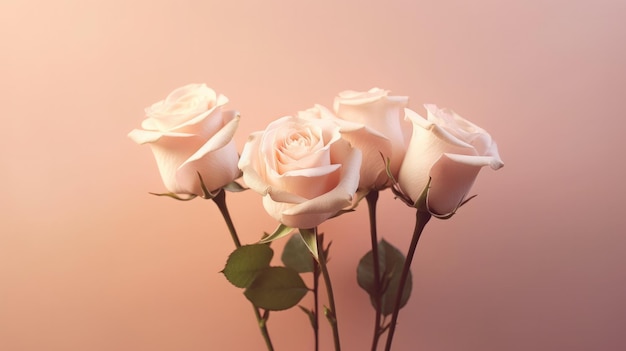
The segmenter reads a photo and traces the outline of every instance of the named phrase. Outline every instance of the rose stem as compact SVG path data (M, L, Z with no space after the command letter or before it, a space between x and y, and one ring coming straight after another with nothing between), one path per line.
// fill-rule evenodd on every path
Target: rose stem
M313 281L314 287L313 291L314 297L314 318L313 327L314 331L315 351L319 351L319 290L319 276L320 274L319 265L315 258L312 258L313 262Z
M339 336L337 317L337 313L334 298L331 282L327 267L327 259L323 244L323 236L317 234L317 227L314 228L317 243L319 260L320 269L323 277L327 292L329 303L329 310L326 316L332 328L335 351L341 351Z
M215 195L212 199L217 205L225 221L231 235L232 239L234 243L237 248L242 247L236 231L232 220L226 204L226 199L225 190L221 189L216 196ZM273 351L274 349L269 334L266 324L269 314L267 310L264 317L262 317L259 308L253 305L254 312L257 320L258 325L267 347L268 351Z
M366 196L368 207L371 241L373 265L374 281L374 287L373 296L375 311L375 325L371 351L376 351L379 338L382 334L380 329L381 323L381 307L380 274L378 248L376 216L376 207L379 196L379 190L371 190Z
M385 351L390 351L398 316L404 288L414 254L421 234L425 226L431 218L431 214L427 211L418 209L416 212L416 222L413 235L401 275L398 288L393 311L386 342Z

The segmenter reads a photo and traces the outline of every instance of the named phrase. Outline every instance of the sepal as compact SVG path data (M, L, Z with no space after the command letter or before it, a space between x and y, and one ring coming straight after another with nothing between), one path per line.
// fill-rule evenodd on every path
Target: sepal
M274 232L268 235L265 235L259 242L259 244L269 243L270 242L276 240L285 236L291 233L294 229L295 228L289 227L281 223L274 231Z
M149 194L157 196L164 196L172 198L176 200L183 201L189 201L197 197L197 195L191 194L187 196L189 197L182 197L174 193L155 193L149 192Z
M207 199L212 199L223 189L219 189L214 193L212 193L207 189L202 177L200 173L198 172L197 172L200 182L201 188L203 193L202 198Z
M428 207L426 201L426 206L428 210L428 211L433 217L444 220L451 218L456 212L460 207L464 205L477 196L478 195L473 195L465 199L459 203L453 211L449 213L443 215L432 212ZM429 183L430 185L430 180Z
M391 182L391 186L390 187L394 195L401 200L407 205L412 207L415 204L411 200L409 196L402 191L397 181L393 175L390 168L390 158L386 158L382 153L380 154L385 164L385 168L387 175Z
M239 183L235 181L232 181L224 186L223 189L232 192L240 192L250 189L245 187Z
M319 250L317 242L317 235L315 229L298 229L302 240L315 260L319 262Z
M315 316L315 312L311 310L300 305L298 306L308 317L310 322L313 329L313 330L317 330L318 329L317 322Z

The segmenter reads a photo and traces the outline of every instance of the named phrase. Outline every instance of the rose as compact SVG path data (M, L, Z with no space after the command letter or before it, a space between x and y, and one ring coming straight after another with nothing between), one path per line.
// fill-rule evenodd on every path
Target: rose
M403 162L399 174L398 183L403 192L409 196L412 201L416 201L422 193L430 180L430 186L427 197L427 205L430 212L437 215L448 215L454 212L465 198L474 182L481 168L487 165L496 170L502 167L503 163L499 156L496 144L488 133L484 130L451 111L439 109L434 105L425 105L429 116L426 120L413 111L406 109L406 116L413 124L413 133Z
M224 95L218 95L204 84L190 84L177 89L170 93L165 100L160 101L145 109L147 119L142 122L142 129L135 129L129 133L129 137L138 144L150 144L166 189L175 194L184 194L203 195L200 177L209 191L216 190L233 181L240 174L237 167L238 157L236 147L232 139L239 121L239 117L236 111L222 111L222 106L229 101Z
M263 196L263 205L268 213L283 224L293 228L313 228L350 205L358 185L361 160L361 152L353 147L341 137L338 126L330 120L302 117L287 116L270 123L264 131L251 134L243 150L239 164L245 182L249 187Z
M340 93L334 100L334 110L339 119L354 123L341 125L344 137L363 152L363 162L361 172L361 180L359 188L365 190L386 188L389 181L381 154L385 159L390 158L390 171L396 178L406 149L406 145L410 134L411 125L403 121L404 108L408 102L408 97L402 96L388 96L388 91L377 88L373 88L367 92L345 91Z

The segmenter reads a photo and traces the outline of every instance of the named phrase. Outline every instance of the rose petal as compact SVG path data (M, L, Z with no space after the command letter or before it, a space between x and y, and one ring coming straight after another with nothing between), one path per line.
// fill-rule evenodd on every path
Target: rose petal
M165 186L168 191L179 194L188 193L186 188L182 188L178 185L176 177L179 168L202 144L204 140L198 136L180 137L176 137L169 135L162 135L157 141L149 144L152 150ZM193 192L197 195L200 194Z
M215 99L216 94L214 90L209 88L203 83L191 83L173 90L166 98L164 101L165 104L172 104L184 96L189 94L190 92L194 92L195 95L203 95L208 96Z
M226 111L222 114L224 126L216 133L199 149L184 163L186 163L195 161L201 158L208 153L212 152L223 147L230 142L233 138L239 123L240 117L239 113L236 111Z
M417 113L407 108L405 111L405 119L410 120L413 124L414 128L411 142L415 139L420 139L424 134L431 142L435 142L436 139L440 139L444 143L449 144L446 146L442 145L438 147L440 150L444 150L448 147L463 149L474 150L469 153L477 154L473 147L473 146L457 138L445 129L431 121L426 120ZM427 134L423 132L427 130ZM417 126L422 128L415 128Z
M388 96L388 91L377 88L374 88L365 93L361 93L350 91L340 93L335 99L334 104L334 109L337 116L341 119L363 124L373 129L386 136L391 142L390 166L392 174L397 175L403 159L409 134L411 129L411 125L403 123L404 108L408 103L408 97L404 96Z
M480 155L485 154L493 142L491 136L483 129L460 116L453 111L445 109L439 109L435 104L424 104L428 114L428 121L436 124L458 139L463 141L468 144L472 145Z
M492 169L496 170L504 166L504 164L497 154L496 150L496 154L492 156L470 156L466 155L450 154L446 153L445 155L452 160L458 163L461 163L477 167L490 166ZM497 144L493 143L493 148L495 148Z
M208 117L213 117L213 115L221 111L222 106L226 104L228 100L225 96L219 95L215 106L208 110L198 115L179 125L171 127L172 130L180 131L184 131L193 130L194 133L203 134L214 134L217 130L216 126L219 126L219 124L212 124L210 123L220 119L218 118L213 119ZM201 125L203 129L199 130L193 127L198 125ZM201 122L209 120L209 124L201 124Z
M232 139L238 125L239 119L239 114L235 111L228 111L223 114L224 118L225 126L221 129L194 153L177 167L175 171L175 187L176 191L169 190L176 193L190 193L198 195L202 195L202 190L198 172L202 177L203 181L207 189L211 191L218 189L235 179L239 172L237 167L238 157L236 147Z
M302 150L295 150L291 149L283 150L284 149L275 150L272 154L274 162L267 165L269 166L272 164L276 165L274 169L280 174L283 174L290 171L302 169L312 168L323 165L329 165L330 160L329 149L320 137L320 140L314 145L306 146L302 146Z
M441 215L446 215L454 212L466 196L470 190L481 168L490 163L483 157L477 156L455 155L444 154L432 167L429 174L431 178L430 188L428 194L428 208L433 213Z
M147 118L142 121L141 126L144 130L149 130L158 131L159 129L157 123L151 118Z
M286 215L284 214L296 205L290 203L274 201L271 197L267 196L263 198L263 205L265 210L275 219L288 227L297 228L312 228L322 223L333 215L328 213L305 213L293 215Z
M389 180L386 171L386 159L391 157L392 151L391 141L381 134L372 129L362 125L352 124L359 127L342 128L342 133L345 139L349 141L354 146L362 151L362 162L360 176L359 188L362 189L382 188Z
M222 95L218 95L204 84L190 84L179 88L170 93L166 99L153 104L145 110L147 118L142 124L143 129L186 132L197 134L202 134L196 126L202 122L210 115L221 110L221 107L227 103L228 99ZM206 131L207 135L212 135L218 129L210 128L206 125L199 129ZM212 130L207 132L207 128Z
M410 120L413 124L413 134L406 153L405 158L399 171L398 180L403 191L414 201L418 198L428 183L431 169L444 153L452 154L476 156L476 150L470 145L460 141L442 128L431 122L426 120L413 111L406 109L406 118Z
M337 185L339 180L341 165L337 164L299 170L290 171L283 174L278 174L275 172L268 172L267 182L272 185L282 190L299 196L307 199L311 199L329 191ZM273 193L270 190L270 195Z
M403 109L408 102L408 97L396 97L390 98L384 95L383 97L348 100L338 98L335 102L335 112L338 117L342 119L367 125L385 135L391 139L394 136L402 136L402 132L399 127L402 116Z
M329 164L328 144L334 142L335 136L329 137L326 133L328 120L323 122L318 119L311 121L303 118L287 116L276 121L282 123L273 123L269 125L264 134L261 146L261 154L267 158L267 167L273 169L280 174L293 170L309 168Z
M386 165L385 158L391 158L392 154L392 142L384 135L364 124L341 119L337 117L330 111L322 105L315 105L314 107L305 111L301 111L299 115L306 116L310 118L318 118L330 120L339 125L341 134L343 138L349 141L351 145L361 150L363 155L360 176L359 189L367 189L368 192L371 188L382 189L389 180L386 171ZM350 92L356 95L361 94L357 92Z
M267 192L266 196L276 202L280 202L288 204L299 204L309 200L308 199L287 191L285 191L279 188L273 188L270 186Z
M153 143L159 141L162 137L183 138L190 137L194 137L194 134L184 133L171 132L149 131L137 129L133 129L128 135L129 138L138 144Z
M362 156L360 150L351 147L346 143L342 146L337 145L336 150L337 154L343 153L337 157L342 158L341 179L340 183L332 190L320 196L289 208L282 212L282 223L289 226L301 228L310 228L318 225L325 220L333 216L342 209L351 205L352 199L358 187L359 179L359 173Z
M198 173L202 176L202 180L206 188L212 192L224 186L234 180L238 176L239 172L237 165L238 159L238 155L235 143L232 140L220 148L207 153L192 161L186 160L176 171L176 191L171 191L177 193L189 193L199 195L204 195Z
M303 111L298 111L298 117L302 118L315 119L323 119L332 120L337 118L334 113L324 106L315 103L313 107Z
M335 101L333 106L336 112L339 104L354 105L360 105L369 103L374 102L388 95L389 91L375 87L366 92L360 92L351 90L347 90L339 93Z

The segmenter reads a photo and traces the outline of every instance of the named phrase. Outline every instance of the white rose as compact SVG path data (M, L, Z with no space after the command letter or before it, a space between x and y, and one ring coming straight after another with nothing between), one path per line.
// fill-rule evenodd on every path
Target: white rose
M330 120L311 118L286 116L271 123L264 131L251 134L243 150L239 163L245 183L253 190L263 195L263 205L267 212L284 225L295 228L313 228L350 205L358 185L361 160L361 153L341 137L338 126Z
M239 121L239 117L236 111L222 111L222 106L229 101L224 95L218 95L204 84L190 84L177 89L170 93L165 100L160 101L145 109L147 119L142 122L142 129L135 129L129 133L129 137L138 144L150 144L166 189L173 193L203 195L198 172L202 177L203 181L209 192L218 189L238 178L239 172L237 167L238 157L236 147L232 139Z
M381 155L390 159L390 171L396 178L403 159L410 134L411 125L403 121L404 109L409 101L407 96L388 96L388 91L377 88L373 88L367 92L345 91L340 93L334 100L334 109L337 117L342 120L354 123L352 126L342 125L343 136L363 152L363 163L361 173L361 182L358 188L367 190L383 188L388 185L388 178L385 168L385 163Z
M499 156L496 144L488 133L484 130L451 111L439 109L434 105L425 105L429 116L426 120L413 111L406 109L406 116L413 124L413 133L403 162L399 173L398 182L402 191L410 197L413 202L417 200L431 179L430 187L427 198L427 205L430 212L439 215L447 215L455 211L468 194L481 168L487 165L496 170L502 167L503 163Z

